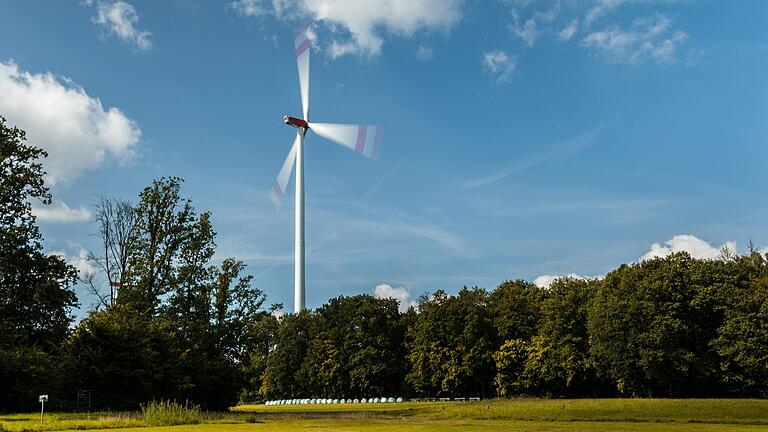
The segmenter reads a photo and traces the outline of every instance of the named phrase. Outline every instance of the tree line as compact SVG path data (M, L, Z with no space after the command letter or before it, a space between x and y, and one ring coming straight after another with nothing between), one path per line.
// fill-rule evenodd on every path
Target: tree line
M105 197L95 206L98 246L87 258L96 271L81 275L60 256L46 254L30 203L33 199L49 205L52 197L44 184L43 151L25 143L24 131L7 126L0 116L0 387L0 411L28 409L35 405L38 394L51 394L51 407L77 408L76 393L89 392L93 408L134 408L152 399L190 400L210 409L221 409L241 401L312 397L355 398L375 396L484 397L529 395L551 397L715 397L768 396L768 258L752 248L743 256L726 253L718 260L697 260L684 253L620 266L599 280L561 279L544 289L524 280L508 280L491 290L466 286L453 296L442 290L421 297L415 306L402 313L396 300L363 295L332 298L318 309L279 315L280 305L269 306L262 291L255 286L243 263L233 258L214 260L216 234L208 212L198 212L191 201L183 196L181 178L160 178L140 192L136 203ZM79 304L73 286L78 282L88 287L99 302L77 323L71 313Z

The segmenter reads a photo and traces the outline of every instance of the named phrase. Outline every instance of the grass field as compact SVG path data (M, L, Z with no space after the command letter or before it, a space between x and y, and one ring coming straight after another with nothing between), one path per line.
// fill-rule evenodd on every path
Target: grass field
M597 399L563 400L517 399L474 402L451 402L331 405L296 405L280 406L244 405L236 407L229 413L208 413L201 424L166 427L146 427L139 413L47 414L44 428L39 427L39 414L0 415L0 426L10 431L35 430L85 430L122 428L121 432L132 430L144 432L161 431L268 431L283 432L304 430L365 432L440 431L734 431L768 431L768 400L698 399L694 400L644 399Z

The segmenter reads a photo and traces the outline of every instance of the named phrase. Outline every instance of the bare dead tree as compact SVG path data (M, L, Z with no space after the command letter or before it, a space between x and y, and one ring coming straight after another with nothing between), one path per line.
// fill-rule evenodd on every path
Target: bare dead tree
M130 202L102 196L96 205L95 220L99 227L99 231L95 235L101 239L101 248L98 253L89 252L87 260L103 274L109 288L109 294L102 292L101 281L94 272L83 277L83 281L104 307L110 307L117 298L116 286L122 286L123 278L126 273L131 245L132 235L136 227L136 218L134 206Z
M721 249L720 250L720 259L724 261L732 261L737 258L737 256L736 251L732 249L727 245L723 245Z

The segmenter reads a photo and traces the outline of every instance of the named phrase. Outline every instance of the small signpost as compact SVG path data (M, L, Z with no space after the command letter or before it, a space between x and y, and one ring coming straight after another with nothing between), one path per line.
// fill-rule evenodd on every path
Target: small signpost
M39 401L41 404L41 426L43 425L44 405L45 402L48 401L48 395L40 395L39 397Z

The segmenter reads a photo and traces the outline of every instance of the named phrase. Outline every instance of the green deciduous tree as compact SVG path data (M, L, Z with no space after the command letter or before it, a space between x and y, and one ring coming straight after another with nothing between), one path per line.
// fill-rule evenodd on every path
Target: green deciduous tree
M275 315L283 306L279 304L271 306L269 310L258 316L248 329L247 359L243 363L245 382L239 398L244 401L255 401L266 400L260 391L263 387L269 355L275 345L280 322Z
M51 388L52 374L50 357L67 335L72 318L71 311L78 303L72 287L77 277L77 271L59 256L44 254L41 236L30 202L37 200L43 205L51 205L51 195L44 183L44 172L40 161L48 155L41 149L25 144L25 131L7 126L4 118L0 116L0 388L0 406L7 407L27 406L34 401L21 396Z
M494 382L499 396L511 396L523 394L530 390L532 384L527 376L526 378L526 364L529 354L529 342L521 339L512 339L505 342L493 355L494 360L497 373Z
M658 258L631 265L624 265L608 274L597 290L589 312L590 350L599 372L614 383L620 393L662 396L687 395L698 386L714 377L710 375L713 363L707 341L711 340L718 320L708 299L708 290L719 278L717 268L728 264L695 260L685 253L678 253L662 259Z
M523 280L502 282L490 295L490 312L492 313L494 325L498 333L499 345L508 340L516 339L529 340L537 334L541 318L541 304L546 295L546 291L531 283Z
M111 260L112 266L101 265L104 279L121 281L116 302L105 303L105 310L90 315L79 325L69 353L73 367L90 362L89 353L94 350L100 353L92 367L101 368L95 375L104 377L128 375L142 378L139 384L127 379L110 382L111 386L125 386L115 390L131 397L122 398L127 405L142 402L141 397L188 399L209 408L224 408L235 402L248 377L251 327L267 312L261 309L265 299L262 291L252 285L252 277L244 274L245 264L230 258L224 259L220 267L214 264L215 236L210 213L197 213L190 200L181 196L181 178L160 178L142 191L137 206L102 198L98 214L115 216L100 218L100 233L106 251L101 263ZM125 369L129 364L119 363L113 371L111 359L120 358L124 338L143 326L163 332L170 339L169 350L148 340L140 346L143 358L172 358L170 373L153 373L153 363L137 362L138 369ZM73 374L79 378L71 385L82 386L92 383L86 376ZM94 335L89 332L93 328L107 329ZM117 269L119 274L110 273L110 269ZM108 238L117 234L116 241Z
M297 314L284 315L280 319L280 324L274 340L274 345L267 359L260 394L266 399L272 399L292 397L312 397L307 383L310 378L302 368L314 333L313 312L305 310Z
M92 390L93 407L111 409L137 409L139 405L153 399L178 398L187 381L181 369L182 351L174 337L174 329L167 320L159 318L150 320L124 304L117 304L108 310L92 311L77 327L65 346L66 358L64 368L67 378L67 386L71 394L80 389Z
M408 351L409 371L406 379L417 393L425 395L484 395L490 393L495 372L492 356L495 350L497 337L489 309L488 293L480 288L469 289L465 287L455 296L450 296L441 290L420 302L418 314L414 322L407 330L406 347Z
M595 394L600 391L600 383L596 380L594 364L590 358L587 324L589 305L600 282L595 280L589 281L570 278L564 278L554 281L548 290L548 294L541 304L541 324L538 335L534 337L528 347L525 375L531 381L528 386L540 392L559 395Z
M304 365L313 393L321 396L334 397L364 397L372 395L384 396L401 393L403 389L405 355L403 345L404 329L401 323L397 301L393 299L377 299L368 295L334 298L317 310L315 317L315 331Z
M710 343L720 357L720 366L717 376L721 377L723 382L734 394L748 396L760 396L765 398L768 394L768 257L754 252L749 256L741 258L735 263L748 271L750 276L748 284L735 284L720 296L724 313L722 325L718 328L716 337Z

